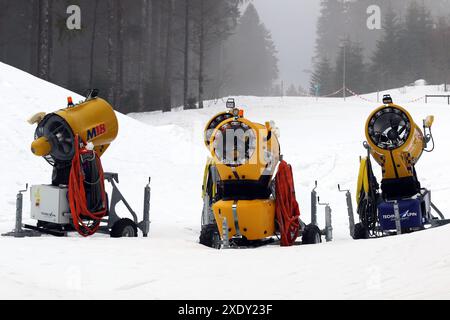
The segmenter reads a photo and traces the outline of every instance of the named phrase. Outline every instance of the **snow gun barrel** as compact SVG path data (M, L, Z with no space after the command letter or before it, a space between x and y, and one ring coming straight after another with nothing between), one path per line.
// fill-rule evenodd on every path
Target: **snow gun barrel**
M227 112L221 113L212 118L205 129L205 143L216 165L222 180L252 180L257 181L263 176L272 176L280 159L280 148L277 134L277 130L271 122L264 123L264 125L250 121L244 117L244 111L235 107Z
M431 138L431 132L430 130L434 120L434 116L429 116L424 122L423 130L416 124L408 111L402 107L394 104L390 100L390 103L382 106L373 111L366 122L366 136L370 151L376 162L383 167L383 179L395 179L411 177L414 175L414 166L419 160ZM430 133L427 136L427 129Z
M271 196L273 192L271 181L276 169L280 162L280 149L277 130L272 122L261 124L250 121L244 117L244 111L236 107L234 100L229 99L227 103L228 110L213 117L208 123L205 129L204 142L210 153L210 158L207 165L205 187L210 184L208 196L204 198L207 215L203 216L214 223L221 240L220 245L227 247L230 239L240 239L246 241L260 241L260 243L275 235L276 229L275 223L276 205L275 201ZM211 229L211 224L204 224L201 238L204 244L209 246L216 241L205 241L210 236L204 233ZM205 199L213 199L212 203Z
M59 162L71 161L75 153L74 140L77 134L84 143L92 143L98 155L102 156L109 146L116 138L118 134L118 121L115 113L111 105L101 98L91 98L75 106L69 96L68 103L68 107L50 114L38 113L29 120L29 124L37 124L37 128L35 134L35 139L31 146L31 152L37 156L50 158L55 162Z

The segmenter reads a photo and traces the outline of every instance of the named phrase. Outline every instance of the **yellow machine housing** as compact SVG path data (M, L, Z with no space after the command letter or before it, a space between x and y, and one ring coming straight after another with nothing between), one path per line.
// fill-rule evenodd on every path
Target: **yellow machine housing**
M356 197L356 201L358 204L360 203L362 194L368 193L369 189L368 165L368 158L361 158L360 163L360 167L358 177L357 186Z
M209 148L214 162L218 170L222 180L259 180L262 175L272 176L280 159L280 148L278 140L275 134L273 134L270 123L263 125L251 122L247 119L241 118L236 119L232 118L224 121L215 129L210 140ZM246 125L252 133L250 139L254 139L254 145L249 147L253 150L251 155L237 165L229 164L225 164L222 156L220 160L217 150L217 136L223 128L227 128L234 123L240 123ZM240 151L234 150L237 154Z
M259 240L275 235L275 201L271 199L266 200L257 200L223 201L223 200L216 202L213 206L214 215L217 222L219 231L223 238L223 222L225 217L229 228L228 231L229 240L239 234L245 237L250 241ZM238 218L238 225L236 225L234 217L235 211Z
M99 157L103 155L110 145L117 138L119 127L115 111L109 103L98 97L99 90L92 88L84 102L74 105L71 97L67 97L68 107L49 114L43 113L36 113L28 122L33 125L37 124L31 150L36 155L44 158L53 168L51 185L44 184L31 186L31 218L38 221L37 226L25 225L25 229L31 229L35 235L47 234L62 237L72 231L76 231L85 238L97 232L109 234L114 238L129 237L137 237L140 229L144 237L148 237L150 225L150 180L145 188L143 221L139 221L138 217L118 188L119 178L118 173L105 172ZM130 218L121 218L115 208L119 203L123 204L131 216ZM110 182L111 192L110 198L105 187L106 182Z
M235 109L217 115L209 122L205 130L205 143L211 154L207 167L214 167L217 173L219 187L214 185L211 191L219 194L219 200L212 203L212 211L221 237L224 237L223 223L226 217L228 229L228 235L230 239L237 236L242 236L251 241L264 239L275 235L275 202L270 195L269 185L280 159L280 148L276 132L271 123L267 123L264 125L252 122L244 118L241 110ZM227 140L226 132L237 132L242 129L244 134L234 140L245 139L245 150L237 148L234 142L232 150L220 152ZM254 197L250 194L255 191Z
M392 104L381 107L372 112L367 121L366 126L366 137L370 147L371 153L375 160L383 168L383 179L395 179L414 176L414 166L420 158L426 145L423 132L420 128L413 120L409 112L397 105ZM392 130L380 133L386 136L390 135L395 141L390 145L376 140L377 134L376 129L384 129L380 123L380 128L374 128L378 125L377 121L381 122L381 116L386 118L386 130ZM427 125L431 128L433 118L429 116ZM400 121L400 124L394 123L387 123L389 121ZM399 128L397 132L391 133L397 127ZM397 139L398 133L402 130L401 134ZM393 119L387 119L391 115Z
M111 105L101 98L96 98L76 106L58 111L55 113L65 119L72 129L75 135L78 134L83 141L93 143L98 154L101 156L115 139L117 138L119 129L117 117Z
M38 128L36 132L36 139L32 144L31 150L36 156L50 156L57 146L58 141L73 139L77 134L84 142L93 144L97 153L101 157L118 135L118 121L115 113L111 105L101 98L93 98L83 103L60 110L52 114L46 115L40 113L31 118L29 122L38 124ZM54 135L53 136L51 127L57 127L58 121L61 126L70 128L70 132L66 132ZM69 145L71 141L62 141ZM59 160L56 154L56 160Z
M366 123L366 128L367 148L374 159L382 168L382 177L381 188L383 197L390 199L398 199L412 197L420 192L421 186L415 170L415 166L421 157L428 144L432 138L431 131L431 127L434 121L434 116L428 116L423 122L423 131L413 120L409 112L400 106L390 103L373 110ZM374 186L369 185L373 179L364 175L373 175L369 157L361 161L360 170L360 175L358 185L358 197L362 194L364 194L376 187L376 181Z
M411 232L424 229L426 225L432 225L447 224L438 209L440 219L432 215L430 211L434 208L429 190L422 187L418 178L415 167L424 152L430 152L434 150L434 141L431 130L434 120L434 116L428 116L423 122L423 131L413 120L410 114L403 108L393 103L390 95L385 95L383 100L385 104L371 113L366 123L365 133L367 141L364 145L367 151L367 156L360 159L360 163L356 194L357 210L359 218L359 223L355 224L351 202L351 194L347 192L347 200L349 211L349 221L352 237L357 240ZM382 168L382 179L380 185L372 167L375 162ZM376 162L371 161L372 156ZM432 142L432 147L427 146Z

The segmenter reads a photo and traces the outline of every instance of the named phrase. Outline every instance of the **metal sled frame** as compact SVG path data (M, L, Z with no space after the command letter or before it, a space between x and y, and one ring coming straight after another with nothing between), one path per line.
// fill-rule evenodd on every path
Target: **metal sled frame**
M414 232L426 230L450 224L450 219L446 219L442 212L438 208L430 199L430 205L431 209L429 214L424 224L425 227L423 229L412 231ZM397 230L393 231L373 230L374 235L372 236L369 235L369 238L379 238L396 235L401 235L402 233L400 216L398 210L398 203L394 202L394 210L396 213L396 224ZM345 193L346 197L347 206L349 222L350 234L353 239L355 232L355 220L353 207L352 196L350 190L342 190L339 184L337 189L341 192ZM431 192L426 189L422 189L421 197L426 197L424 196L429 195L431 200ZM438 216L433 215L431 211L434 211Z
M225 218L222 224L222 232L224 236L220 240L219 249L238 249L257 248L269 245L280 246L280 240L278 236L256 241L245 241L239 237L235 237L229 239L228 227L229 223ZM319 227L318 220L318 206L325 206L325 228L320 230L321 232L321 236L325 237L326 242L330 242L333 240L332 211L330 205L327 203L321 203L316 190L318 186L317 180L311 194L311 224ZM213 224L217 224L212 210L211 197L207 192L204 195L204 203L202 215L202 226ZM213 186L217 183L219 178L216 170L209 170L208 167L209 175L208 179L212 179ZM299 238L301 238L307 225L300 219L300 229ZM302 245L302 241L296 241L294 246ZM274 189L274 185L272 185L272 189Z
M121 201L123 203L131 215L136 227L142 231L144 237L148 237L150 229L150 186L151 178L145 189L143 220L139 222L138 217L125 198L119 189L117 185L119 182L119 177L117 173L105 173L104 176L106 181L110 183L112 187L111 201L108 205L108 214L107 218L100 221L106 224L101 226L98 231L99 233L109 234L111 229L121 219L116 211L116 207ZM20 238L23 237L35 237L44 234L60 237L64 237L69 234L67 233L75 230L66 230L64 225L48 224L55 228L39 226L23 225L22 224L23 193L27 191L28 184L26 190L22 190L17 194L16 209L16 227L12 232L1 235Z
M149 205L150 201L150 185L151 179L149 179L149 182L146 188L144 199L144 205L143 220L139 223L137 214L133 210L125 198L120 191L117 185L119 182L119 178L117 173L105 173L105 178L112 186L112 192L111 199L108 212L108 219L101 221L107 223L107 226L103 226L98 230L104 233L109 234L109 230L113 227L115 223L121 220L116 211L116 207L121 201L125 205L132 217L134 222L138 228L143 232L143 237L148 237L150 225Z

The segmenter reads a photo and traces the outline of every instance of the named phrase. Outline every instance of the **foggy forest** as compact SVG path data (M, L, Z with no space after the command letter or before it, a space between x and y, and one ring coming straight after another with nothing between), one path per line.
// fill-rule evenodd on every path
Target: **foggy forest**
M450 83L450 6L448 0L362 0L356 1L322 0L318 17L315 54L311 58L311 79L308 87L299 83L286 83L280 78L278 50L270 31L261 19L254 1L236 0L135 0L131 1L109 0L0 0L0 60L34 75L81 94L94 86L121 112L167 111L183 105L185 109L204 108L204 102L231 95L276 96L300 96L305 95L328 96L341 95L344 85L359 94L403 86L422 78L430 84ZM381 7L381 27L372 29L365 27L370 16L366 9L372 5ZM344 65L347 78L343 85ZM78 23L75 14L81 14ZM293 37L292 42L300 41Z

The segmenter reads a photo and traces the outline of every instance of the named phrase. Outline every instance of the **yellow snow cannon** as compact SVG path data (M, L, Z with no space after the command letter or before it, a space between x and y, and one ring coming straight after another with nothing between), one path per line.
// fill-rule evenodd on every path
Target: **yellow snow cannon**
M434 150L434 140L431 130L434 120L434 116L428 116L423 122L422 130L414 121L410 113L401 106L394 104L390 95L386 95L383 100L384 104L371 113L366 123L365 131L367 140L364 144L367 151L367 157L361 159L357 187L357 210L360 222L355 225L351 209L351 196L347 198L350 219L351 233L354 239L363 239L411 232L424 229L428 226L436 226L449 223L438 209L431 202L431 194L429 190L422 188L417 176L415 167L424 152L430 152ZM382 168L382 178L380 187L374 174L371 158ZM438 216L433 216L432 209L436 211Z
M77 135L83 141L93 144L95 150L99 156L102 156L109 146L116 138L118 134L118 121L115 113L111 105L106 101L98 97L89 99L75 106L70 96L68 99L68 107L47 115L44 113L38 113L29 120L29 124L37 124L36 138L31 147L32 152L37 156L44 157L51 157L57 161L71 161L74 154L74 149L73 144Z
M138 222L137 216L118 189L118 173L104 173L100 158L116 138L118 134L118 120L112 106L106 101L98 97L98 90L94 89L90 91L85 101L78 104L74 104L71 97L68 98L68 107L50 114L38 113L29 120L29 124L37 124L34 141L31 146L31 151L37 156L42 157L53 166L52 185L36 185L31 187L31 217L38 221L37 226L26 226L26 228L42 234L48 234L58 236L65 236L67 232L76 230L84 237L90 236L99 231L109 234L113 237L134 237L138 235L138 229L142 230L144 236L148 236L149 228L149 212L150 190L149 184L145 189L144 212L143 222ZM121 219L115 212L116 205L122 201L130 212L133 219ZM105 189L105 180L112 184L112 192L111 203Z
M228 110L213 117L208 123L205 129L204 142L210 154L205 170L203 186L203 195L204 205L200 243L206 246L214 248L243 247L257 247L274 241L273 237L279 235L282 239L282 245L292 245L300 234L301 225L299 208L296 201L291 168L281 158L278 137L278 131L273 122L267 122L263 125L249 120L244 117L244 111L236 107L234 99L229 99L227 103ZM277 201L285 200L285 205L281 207ZM277 179L273 178L278 167ZM312 238L312 230L307 236Z
M415 178L414 166L419 160L428 142L419 126L414 121L409 113L403 107L393 104L389 104L381 107L372 112L366 123L366 137L370 150L371 154L375 160L382 168L384 185L388 188L390 182L394 183L396 189L400 179L403 181L408 181ZM424 130L430 129L434 121L434 116L428 116L424 123ZM414 187L412 191L414 194L417 190ZM406 182L406 185L413 186L415 184L410 184Z

